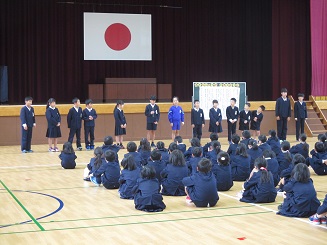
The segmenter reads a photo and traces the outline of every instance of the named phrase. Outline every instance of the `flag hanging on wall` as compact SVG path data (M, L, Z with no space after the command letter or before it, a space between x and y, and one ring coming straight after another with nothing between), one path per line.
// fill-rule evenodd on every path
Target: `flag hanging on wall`
M127 14L105 13L84 13L84 60L152 60L151 29L151 15L143 14Z

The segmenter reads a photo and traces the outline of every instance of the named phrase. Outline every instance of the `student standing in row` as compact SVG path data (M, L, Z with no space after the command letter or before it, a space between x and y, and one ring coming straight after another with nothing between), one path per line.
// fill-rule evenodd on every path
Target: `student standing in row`
M250 105L250 103L245 103L244 108L245 109L241 111L239 117L240 117L239 128L242 132L245 130L249 130L249 127L251 119L251 111L249 111Z
M182 108L177 104L179 104L179 100L177 96L173 97L173 107L172 105L168 113L168 119L172 128L172 141L174 141L175 137L180 135L179 134L180 126L181 124L184 125L184 112Z
M262 112L265 111L265 106L261 104L257 110L252 112L251 121L251 130L253 130L253 137L254 139L260 135L260 129L261 123L263 119L263 115Z
M33 127L36 127L34 109L31 105L32 105L33 98L29 96L28 95L25 99L25 106L21 108L20 115L22 130L21 149L22 153L32 153L31 147L32 133Z
M89 99L85 101L86 107L83 111L84 129L85 140L85 144L86 150L93 150L94 148L94 143L95 135L94 137L95 123L95 119L97 118L97 114L95 109L93 109L93 101L90 99ZM90 142L88 139L90 134Z
M231 136L236 133L236 123L238 119L239 115L239 111L237 106L235 106L236 102L236 100L235 98L231 98L230 103L230 107L229 105L226 109L226 114L228 125L228 141L230 144L231 140Z
M217 100L213 100L212 102L213 104L213 108L210 109L209 112L210 123L209 128L209 132L214 133L218 133L222 132L222 124L221 126L222 116L221 111L218 107L218 102Z
M46 117L48 125L46 136L48 139L49 148L49 152L59 152L59 150L57 146L57 138L61 137L61 132L60 128L61 120L61 116L58 109L56 107L56 101L54 98L50 98L48 101L46 109ZM52 146L53 143L53 148Z
M291 106L290 101L287 97L287 89L282 87L281 92L281 97L279 97L276 101L275 111L275 115L277 120L277 134L278 138L282 141L286 140L287 132L287 122L290 120L291 116Z
M304 97L304 94L300 93L298 95L298 100L294 105L294 116L296 123L296 140L299 140L299 136L304 133L304 125L305 121L307 118L307 113L306 102L303 101Z
M72 101L74 105L69 111L67 117L67 121L68 127L70 130L68 140L71 143L73 143L73 140L76 133L76 143L77 149L81 151L82 150L81 143L81 129L83 113L81 108L80 107L80 101L78 98L74 98Z
M203 111L200 107L200 103L199 100L195 100L194 103L194 108L192 108L191 113L191 123L193 130L193 138L197 137L200 141L201 140L202 134L202 128L204 127L205 123L204 115Z
M118 100L114 109L115 127L115 134L116 138L117 146L120 146L121 149L125 149L122 143L123 141L123 135L126 135L126 127L127 125L123 110L124 104L125 103L121 100Z
M150 104L147 105L145 109L145 115L147 118L147 128L146 126L147 132L147 139L150 143L150 139L152 141L151 146L152 147L156 147L154 142L155 138L155 131L157 130L157 126L160 118L160 113L159 106L155 103L156 101L156 96L151 96L150 99Z

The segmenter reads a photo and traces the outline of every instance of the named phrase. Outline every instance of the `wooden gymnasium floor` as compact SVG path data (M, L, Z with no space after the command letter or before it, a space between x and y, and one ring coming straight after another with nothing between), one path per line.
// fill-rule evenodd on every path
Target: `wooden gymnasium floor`
M46 145L34 145L32 154L21 154L19 146L0 147L0 204L0 244L138 244L290 244L304 244L325 243L326 233L326 226L315 226L308 223L308 219L288 218L279 216L275 214L277 207L282 201L282 197L277 197L276 202L271 204L252 204L242 203L237 200L236 195L241 189L242 183L236 182L229 192L219 192L220 199L216 207L210 208L196 208L185 203L185 197L164 197L164 201L167 207L162 213L147 213L135 210L132 200L123 200L118 197L117 190L107 190L103 187L96 187L92 183L83 181L83 170L92 156L92 151L77 152L77 168L73 170L62 170L58 157L59 153L48 153ZM326 178L312 174L319 200L322 200L327 192ZM227 149L226 139L222 138L223 150ZM311 137L308 141L312 149L315 140ZM126 150L121 150L119 155L121 160ZM202 139L203 144L209 139ZM103 144L99 141L98 146ZM294 139L294 136L288 137Z

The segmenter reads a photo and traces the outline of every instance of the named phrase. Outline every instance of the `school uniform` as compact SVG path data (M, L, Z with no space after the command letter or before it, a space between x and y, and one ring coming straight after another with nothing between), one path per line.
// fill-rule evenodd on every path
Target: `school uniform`
M138 168L142 168L143 166L146 162L141 158L141 154L137 152L128 152L130 153L126 153L124 156L124 158L129 157L127 156L132 156L134 158L135 164L136 164Z
M319 215L320 215L327 212L327 195L326 195L324 200L321 206L318 208L317 213Z
M277 160L279 164L279 173L280 175L283 170L288 168L292 161L287 159L287 154L289 153L285 153L281 152L280 154L276 156Z
M134 194L132 191L133 187L136 185L138 177L139 179L140 177L140 169L138 168L134 169L136 170L132 170L124 169L122 170L119 178L119 185L120 183L119 190L120 198L125 199L134 199Z
M228 147L227 153L231 156L236 154L236 149L237 151L238 144L231 143L230 145L229 143L229 149Z
M255 160L260 157L262 157L262 150L259 148L255 150L252 148L250 149L248 149L247 152L251 159L250 162L250 169L253 169Z
M161 180L162 188L162 193L163 195L176 196L184 196L186 195L184 187L182 180L183 178L188 176L188 168L185 164L185 166L176 166L172 164L167 164L166 168L161 172L162 182Z
M49 138L57 138L61 137L61 133L60 126L57 126L57 124L61 122L61 117L58 109L56 108L48 107L46 111L46 117L48 126L47 128L46 137Z
M248 157L244 157L240 155L232 155L231 158L231 167L233 180L238 181L245 181L249 176L251 171L250 170L250 165L251 159L248 155Z
M149 160L151 155L151 151L149 150L150 151L140 149L139 153L141 156L142 161L144 164Z
M203 157L207 157L207 156L209 152L209 150L211 146L212 142L210 142L206 143L203 147Z
M155 169L156 173L156 177L158 180L160 185L162 179L160 174L166 166L166 165L163 161L159 160L154 160L156 161L150 160L148 161L147 162L147 166L151 166Z
M209 132L219 133L223 131L222 128L221 121L222 123L222 114L220 109L218 108L211 108L209 111L210 124L209 125ZM219 125L216 124L218 121Z
M200 172L194 174L188 177L183 178L182 182L186 188L189 196L192 201L195 205L197 207L209 207L207 206L212 207L216 205L219 199L217 188L216 180L212 172L210 170L208 173L204 173Z
M115 136L125 135L126 133L126 128L121 128L121 125L125 125L126 123L126 122L125 116L123 110L121 110L118 108L117 107L114 111L115 127Z
M257 111L253 111L252 113L251 120L251 128L249 129L253 130L260 131L261 123L263 119L263 115L262 113L258 114ZM254 119L257 118L257 119L255 122Z
M118 153L118 152L121 148L118 146L113 144L111 145L105 145L105 143L102 147L103 153L104 153L109 150L113 151L114 153L115 151L115 162L119 162Z
M185 153L186 151L186 145L184 143L180 143L177 145L177 149L181 151L183 152L181 153Z
M231 106L228 106L226 109L226 114L228 126L228 141L231 142L231 136L236 133L236 127L237 121L233 123L230 122L230 120L234 120L234 119L238 120L239 114L238 106L237 108L235 105L233 109Z
M294 103L294 118L296 118L296 139L299 140L299 135L304 133L304 128L305 120L308 116L307 115L307 111L306 102L303 101L303 102L298 101Z
M300 143L298 144L297 144L291 147L290 152L293 155L298 154L296 153L301 154L306 160L309 156L309 145L308 147L307 143ZM306 148L305 146L304 144L306 144Z
M239 130L243 131L245 130L249 130L249 126L251 121L251 111L248 111L242 110L239 115L240 120L239 123Z
M284 186L284 191L286 192L286 196L280 210L277 214L290 217L308 217L316 213L320 205L320 201L317 198L316 191L314 187L312 179L305 183L298 182L293 179L289 179L291 180Z
M92 150L94 147L94 143L95 135L94 137L95 123L95 119L97 118L97 114L95 109L91 108L92 109L85 108L82 113L84 122L84 128L85 144L87 148L89 146ZM93 120L88 119L91 115L93 118ZM90 142L88 139L90 134Z
M34 109L33 107L27 108L29 107L25 106L21 108L20 115L21 125L22 129L21 148L22 151L31 151L31 144L33 127L37 124L35 124L35 118ZM27 126L27 130L24 129L25 124Z
M194 147L190 146L192 147L189 147L187 151L184 152L184 156L186 161L188 161L191 157L192 159L192 156L193 152L192 154ZM202 152L202 157L203 155L203 148L202 147L198 147L201 148Z
M161 159L164 164L167 165L168 161L169 163L169 158L170 156L167 150L168 149L157 149L160 151L161 155Z
M265 142L266 143L264 143L261 144L257 147L262 150L263 153L265 150L271 150L271 149L270 145Z
M199 109L193 108L191 111L191 125L194 125L193 131L193 135L194 139L195 137L201 140L202 134L202 124L204 125L205 123L204 114L202 109L200 107Z
M287 118L290 117L291 117L291 106L290 101L287 97L284 99L281 97L279 97L276 101L275 112L275 116L278 117L279 115L280 119L281 120L277 120L277 135L280 140L286 140L287 132Z
M153 104L148 104L145 109L145 115L147 118L146 122L147 122L146 130L157 130L157 124L154 123L157 122L158 124L160 117L160 113L159 106L157 104L151 105ZM153 114L150 113L153 111Z
M213 150L208 152L206 156L206 158L210 160L212 163L212 164L217 163L217 158L218 154L216 150L215 149Z
M106 163L106 160L103 158L101 158L101 163L96 166L95 167L95 162L96 158L94 156L92 159L91 157L89 164L88 162L87 167L89 171L89 175L93 173L100 168L100 166ZM99 185L101 182L101 176L97 176L96 179L96 181Z
M274 202L277 195L277 192L274 185L274 181L271 172L268 171L269 178L269 182L263 182L259 179L261 179L262 172L266 170L259 170L258 172L254 172L252 176L249 180L244 183L244 190L242 198L240 200L241 202L252 203L269 203Z
M76 133L76 142L77 148L80 148L81 146L81 127L82 123L83 113L82 109L79 107L78 108L72 107L69 111L67 117L67 121L68 127L70 130L68 140L71 143L73 143L74 136Z
M239 142L244 144L245 144L245 145L247 148L248 150L248 146L250 139L251 141L251 138L247 139L245 139L247 138L243 139Z
M273 177L274 182L274 186L277 186L280 180L279 169L279 164L276 158L265 158L267 162L267 170L270 171Z
M327 165L323 163L322 164L322 160L326 160L327 158L327 152L319 153L316 152L312 154L312 158L308 158L309 163L312 168L317 175L327 175Z
M173 130L180 130L181 121L182 122L184 122L184 112L180 106L174 106L174 105L170 107L168 114L168 118L169 122L173 124L172 129Z
M218 191L227 191L233 186L233 182L231 166L229 165L223 166L225 165L221 165L216 162L212 164L212 172L216 178L217 188Z
M97 178L100 176L101 176L101 182L106 189L117 189L119 188L120 168L119 163L115 162L107 162L107 161L101 165L94 173L93 171L93 176Z
M59 157L61 160L61 166L65 169L73 169L77 166L76 165L75 159L78 157L74 154L76 153L67 153L61 152L61 155L60 153Z
M166 207L166 206L163 201L162 195L159 193L160 189L160 187L159 183L157 179L145 179L139 178L136 184L133 189L135 209L148 212L158 212L163 211Z
M281 153L281 148L280 141L277 139L279 138L275 138L269 137L266 143L270 145L271 149L276 155L276 156Z
M197 169L198 162L203 158L201 157L191 157L186 163L188 167L190 175L194 174L198 172Z

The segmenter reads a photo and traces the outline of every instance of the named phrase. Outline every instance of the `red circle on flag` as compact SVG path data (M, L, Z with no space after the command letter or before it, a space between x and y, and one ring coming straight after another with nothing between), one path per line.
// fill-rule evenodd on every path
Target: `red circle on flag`
M114 50L119 51L126 49L129 45L131 41L131 33L127 26L123 24L119 23L116 23L112 24L106 29L104 37L106 43L109 47L110 48Z

